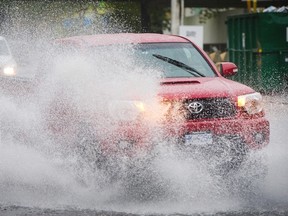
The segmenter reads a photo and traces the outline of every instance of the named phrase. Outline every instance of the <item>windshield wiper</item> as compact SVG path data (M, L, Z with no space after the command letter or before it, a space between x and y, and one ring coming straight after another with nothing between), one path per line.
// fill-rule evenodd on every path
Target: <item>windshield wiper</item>
M179 61L172 59L168 57L156 54L151 54L155 57L166 62L176 66L183 69L187 72L194 76L201 77L205 77L205 75L198 71L194 68L187 65Z

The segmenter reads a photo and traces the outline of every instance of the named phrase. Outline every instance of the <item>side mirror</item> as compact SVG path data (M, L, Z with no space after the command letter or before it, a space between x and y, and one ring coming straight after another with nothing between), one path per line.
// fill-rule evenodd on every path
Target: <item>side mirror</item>
M238 68L234 63L228 62L221 62L216 64L217 68L221 74L222 76L227 77L232 76L236 74L237 74L238 70Z

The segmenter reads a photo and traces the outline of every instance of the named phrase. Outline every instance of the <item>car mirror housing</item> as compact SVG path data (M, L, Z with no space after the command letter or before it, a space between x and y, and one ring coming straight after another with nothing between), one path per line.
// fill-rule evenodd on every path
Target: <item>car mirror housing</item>
M238 68L234 63L230 62L221 62L215 65L217 66L217 67L222 76L227 77L233 76L233 75L237 74L238 70Z

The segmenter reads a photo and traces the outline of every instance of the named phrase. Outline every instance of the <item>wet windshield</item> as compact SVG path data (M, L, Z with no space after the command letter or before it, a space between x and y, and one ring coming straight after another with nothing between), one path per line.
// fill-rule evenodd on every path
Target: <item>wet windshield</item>
M205 76L210 77L214 77L215 75L211 68L195 47L194 47L189 43L155 43L151 44L145 44L139 45L135 52L138 61L143 64L147 67L156 67L160 69L163 73L163 77L189 77L200 76L187 72L187 68L189 67L194 69ZM155 55L165 57L170 60L165 60L155 57ZM171 59L175 62L182 63L182 68L179 64L171 63ZM184 64L187 67L183 67Z
M121 47L113 45L109 46L93 48L94 49L90 51L94 54L101 53L103 54L102 50L105 50L110 55L106 58L111 63L119 64L118 60L119 56L128 55L130 61L132 61L134 66L138 68L140 67L146 69L153 69L161 72L163 77L167 78L186 77L215 77L215 74L209 65L204 58L192 44L188 43L152 43L150 44L138 44L134 46L126 47Z

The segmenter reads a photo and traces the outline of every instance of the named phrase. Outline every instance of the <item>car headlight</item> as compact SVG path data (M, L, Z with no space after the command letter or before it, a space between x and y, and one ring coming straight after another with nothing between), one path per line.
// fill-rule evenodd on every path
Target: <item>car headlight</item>
M16 74L15 67L11 66L6 66L5 68L4 66L3 73L4 75L9 76L15 76Z
M242 108L249 114L255 114L260 112L263 110L262 97L260 93L256 92L256 93L249 94L238 96L237 101L237 105Z
M115 119L122 120L134 120L142 113L146 111L145 104L141 101L132 101L122 100L120 101L114 101L109 103L109 112L111 116Z

